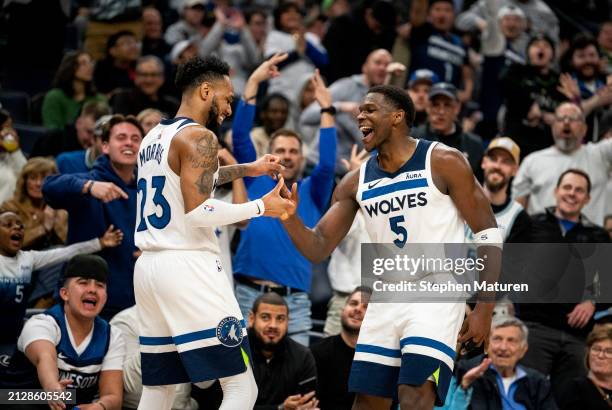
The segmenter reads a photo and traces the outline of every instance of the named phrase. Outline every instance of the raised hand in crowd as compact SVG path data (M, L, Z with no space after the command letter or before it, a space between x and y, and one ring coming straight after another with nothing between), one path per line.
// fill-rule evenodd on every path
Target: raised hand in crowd
M276 53L257 67L248 79L244 89L244 100L248 103L255 103L258 88L260 83L276 77L280 75L280 72L277 65L287 59L288 55L287 53Z
M466 391L478 378L482 377L493 361L489 358L484 358L482 362L477 366L473 368L466 372L461 381L461 387Z
M120 245L123 239L123 232L119 229L114 229L114 225L111 224L105 232L99 239L101 247L103 248L110 248L115 247Z
M341 160L344 166L346 167L347 171L351 171L360 167L369 157L368 153L364 148L357 154L357 145L353 144L350 157L348 160L344 158Z

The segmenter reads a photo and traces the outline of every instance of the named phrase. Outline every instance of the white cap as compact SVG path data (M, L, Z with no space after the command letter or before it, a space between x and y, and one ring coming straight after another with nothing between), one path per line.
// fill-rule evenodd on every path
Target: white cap
M514 5L508 5L501 7L499 11L498 10L497 18L500 19L506 16L515 16L522 17L524 20L526 17L523 11L518 7Z
M172 62L176 62L180 56L192 43L190 40L182 40L174 45L172 49L170 54L170 58Z
M183 8L188 8L193 7L198 5L205 6L206 6L207 2L206 0L185 0L183 4Z

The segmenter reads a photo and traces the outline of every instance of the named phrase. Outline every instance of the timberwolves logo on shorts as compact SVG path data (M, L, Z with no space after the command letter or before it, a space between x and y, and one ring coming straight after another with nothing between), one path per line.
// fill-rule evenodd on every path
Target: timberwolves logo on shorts
M217 327L216 332L217 338L224 346L231 347L239 346L243 338L241 322L237 318L233 317L227 317L222 319Z

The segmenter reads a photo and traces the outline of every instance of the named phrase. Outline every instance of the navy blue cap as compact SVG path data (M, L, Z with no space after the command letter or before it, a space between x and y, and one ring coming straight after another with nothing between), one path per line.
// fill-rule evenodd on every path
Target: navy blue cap
M436 96L443 95L458 101L457 90L455 86L449 83L438 83L433 85L429 93L430 100Z

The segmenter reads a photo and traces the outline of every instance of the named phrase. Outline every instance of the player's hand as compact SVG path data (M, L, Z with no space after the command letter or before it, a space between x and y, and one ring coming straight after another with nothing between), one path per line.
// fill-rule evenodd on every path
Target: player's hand
M280 72L278 68L278 64L282 62L288 58L288 53L276 53L271 57L254 70L250 77L248 81L254 82L258 84L262 82L276 77L280 75Z
M262 201L264 202L265 210L264 215L267 216L276 217L285 220L291 215L295 213L295 204L289 199L284 198L280 195L285 183L283 178L280 177L275 187L267 194L262 197Z
M573 328L582 328L587 325L593 314L595 310L595 306L592 302L588 300L576 305L574 309L567 316L568 320L567 321L568 325Z
M469 313L464 321L460 331L458 340L461 344L470 341L477 347L484 343L485 345L485 351L488 344L488 340L491 324L493 303L487 303L479 302L473 311Z
M330 107L332 104L332 97L330 92L323 80L318 69L316 69L314 74L311 80L311 84L313 85L315 99L321 107Z
M468 389L471 384L476 380L484 375L484 374L488 368L492 361L490 358L484 358L481 364L469 370L463 377L461 382L461 386L464 390Z
M115 247L121 244L123 237L123 232L119 229L114 230L114 225L111 224L105 232L103 236L99 238L100 244L102 248Z
M264 175L270 175L273 179L277 179L279 174L284 168L279 157L271 154L266 154L255 161L247 165L247 169L246 176L253 177Z
M342 158L341 161L348 171L351 171L360 167L364 161L366 161L369 157L368 153L364 148L357 154L357 145L353 144L351 151L350 159L349 160Z
M109 182L94 181L91 190L91 195L95 198L100 200L106 203L120 198L124 199L128 199L128 194L126 193L120 188L113 183Z
M292 211L294 211L287 214L290 216L294 215L297 211L298 206L299 202L298 187L297 183L293 183L292 187L291 192L281 190L281 196L286 199L291 201L293 205Z

